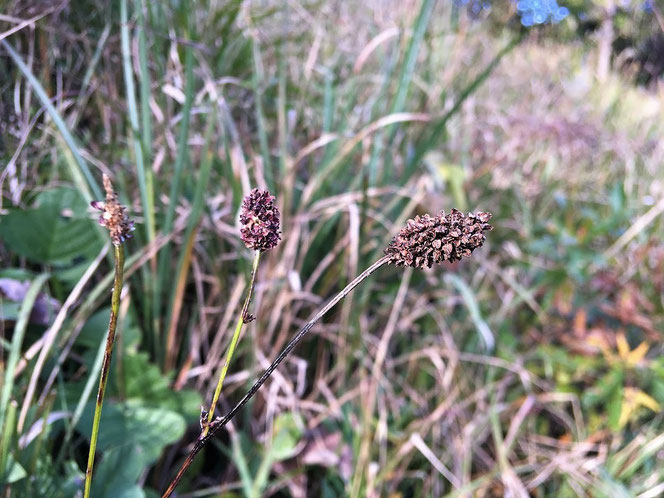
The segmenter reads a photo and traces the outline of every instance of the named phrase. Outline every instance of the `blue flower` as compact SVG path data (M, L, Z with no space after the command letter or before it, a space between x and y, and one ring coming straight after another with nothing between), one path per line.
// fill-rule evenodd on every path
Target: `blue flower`
M563 6L559 6L556 0L518 0L517 5L517 11L521 18L521 25L528 27L538 24L542 24L548 21L553 23L557 23L561 21L569 15L569 9Z

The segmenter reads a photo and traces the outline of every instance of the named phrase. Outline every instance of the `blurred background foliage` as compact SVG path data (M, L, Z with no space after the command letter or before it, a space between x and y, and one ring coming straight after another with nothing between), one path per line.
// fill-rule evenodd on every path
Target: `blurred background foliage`
M252 257L238 239L237 218L240 201L253 186L267 187L276 195L283 218L283 242L263 258L253 305L257 320L247 326L222 394L222 411L232 405L317 307L375 259L407 218L452 207L493 211L495 228L485 248L463 263L425 271L386 269L367 282L318 327L226 431L199 456L178 489L179 496L661 496L664 492L664 364L661 339L664 322L663 29L662 7L655 1L559 0L560 19L523 16L551 6L548 1L340 1L202 0L198 2L127 0L115 2L18 0L0 7L0 262L0 386L0 478L3 496L73 496L82 489L92 414L107 325L112 265L106 237L87 204L101 197L101 172L110 175L138 225L128 246L127 278L121 306L118 339L102 421L93 497L159 496L199 433L199 407L208 403L248 278Z

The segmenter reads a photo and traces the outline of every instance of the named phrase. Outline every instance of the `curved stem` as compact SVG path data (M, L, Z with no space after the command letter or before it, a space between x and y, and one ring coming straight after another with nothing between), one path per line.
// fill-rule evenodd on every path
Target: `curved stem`
M203 436L206 436L209 430L209 424L212 422L214 413L228 369L231 360L235 351L243 325L249 322L248 308L253 294L261 251L255 251L250 283L244 303L228 350L219 377L214 396L207 415L207 422L203 430Z
M352 281L315 315L293 338L279 355L254 384L241 400L224 417L218 417L210 423L208 433L200 436L176 475L161 498L166 498L171 495L195 457L210 439L233 418L238 411L251 399L279 365L295 347L299 342L320 319L364 280L381 267L388 263L389 257L383 256L364 271Z
M123 281L124 262L125 258L124 253L124 249L122 245L114 245L115 267L114 281L113 285L111 303L111 311L105 350L102 366L101 374L95 408L86 473L84 493L84 498L90 498L91 483L102 408L106 386L110 369L112 354L113 349Z

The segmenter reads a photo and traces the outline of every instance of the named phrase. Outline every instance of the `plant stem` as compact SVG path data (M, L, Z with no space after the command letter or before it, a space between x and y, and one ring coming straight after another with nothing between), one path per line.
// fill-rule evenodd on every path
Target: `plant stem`
M242 309L230 344L219 377L213 399L208 412L207 423L203 429L202 435L205 436L209 433L209 424L212 422L214 413L222 388L224 380L228 370L229 365L234 353L244 324L248 322L248 309L253 293L261 251L257 250L254 257L250 283Z
M231 420L242 407L251 399L279 365L318 321L340 301L346 297L351 291L378 269L387 264L389 260L388 256L383 256L375 262L352 281L315 315L293 338L279 355L254 384L241 400L223 417L218 417L209 424L209 432L205 435L201 435L162 497L166 498L171 495L195 457L212 437Z
M121 245L114 245L115 267L114 279L111 302L111 311L106 344L96 402L86 474L84 493L84 498L90 498L92 474L104 396L110 368L120 302L123 280L124 262L125 258L124 253L124 247Z

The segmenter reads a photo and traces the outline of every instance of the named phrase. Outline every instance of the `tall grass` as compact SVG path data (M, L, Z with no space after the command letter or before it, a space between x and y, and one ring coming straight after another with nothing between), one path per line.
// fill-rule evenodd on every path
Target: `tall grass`
M92 496L143 495L166 487L199 431L199 407L210 400L250 274L252 255L239 240L236 220L241 200L251 187L269 187L279 200L284 223L282 244L263 256L254 301L258 313L237 348L221 394L220 407L231 406L321 304L371 263L407 217L459 205L493 211L496 227L481 266L459 265L420 274L382 273L319 324L234 422L208 446L180 484L182 492L211 494L348 496L503 494L656 496L662 485L662 416L651 408L664 403L660 327L663 318L660 180L662 96L633 86L617 72L601 85L592 76L593 45L558 43L561 25L523 33L510 24L508 7L477 21L453 2L332 2L281 5L273 2L162 3L127 0L107 6L76 0L2 39L0 51L3 159L0 249L2 286L28 282L26 293L16 302L2 288L0 473L14 496L73 496L81 487L94 404L90 397L99 374L112 270L85 201L100 198L99 177L108 172L138 223L137 237L128 244L125 297L120 304L118 339L100 429ZM5 33L30 14L10 5L0 21ZM55 327L56 309L43 307L47 296L66 307Z

